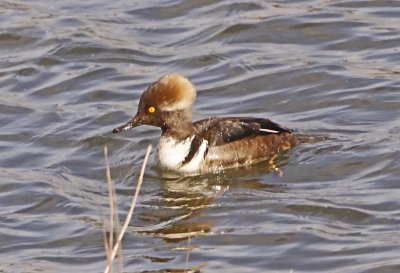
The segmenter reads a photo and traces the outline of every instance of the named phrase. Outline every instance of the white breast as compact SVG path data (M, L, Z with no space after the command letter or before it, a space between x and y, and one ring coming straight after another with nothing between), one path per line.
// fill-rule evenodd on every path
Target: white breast
M205 153L207 149L208 142L205 140L203 140L197 152L190 162L183 165L181 163L184 161L190 150L190 147L194 136L188 138L182 141L177 141L176 139L169 137L162 137L160 138L160 142L158 146L158 160L162 167L172 170L180 172L191 173L196 173L200 171L200 167L202 162L203 162Z

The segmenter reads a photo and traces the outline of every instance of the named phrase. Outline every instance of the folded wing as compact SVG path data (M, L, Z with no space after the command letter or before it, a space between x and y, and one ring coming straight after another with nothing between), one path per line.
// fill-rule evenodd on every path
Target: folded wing
M207 140L209 146L217 146L248 137L263 135L277 134L286 133L290 134L291 130L268 119L256 118L244 118L240 117L222 118L213 118L198 121L194 123L198 132L201 132L202 137Z

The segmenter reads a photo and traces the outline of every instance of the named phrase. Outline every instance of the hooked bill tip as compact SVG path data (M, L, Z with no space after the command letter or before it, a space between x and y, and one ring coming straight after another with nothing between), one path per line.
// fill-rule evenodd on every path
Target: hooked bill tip
M132 126L132 125L128 123L128 124L123 125L119 127L113 129L113 133L119 133L123 131L125 131L133 127Z

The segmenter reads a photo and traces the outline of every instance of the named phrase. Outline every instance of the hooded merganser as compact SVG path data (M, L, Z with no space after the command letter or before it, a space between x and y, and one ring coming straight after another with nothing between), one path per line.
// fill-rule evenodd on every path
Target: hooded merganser
M269 159L278 153L289 149L297 144L296 138L289 129L267 119L244 117L213 117L192 123L192 107L196 98L196 89L188 79L178 74L169 74L159 79L148 87L146 91L141 95L137 113L129 122L113 130L113 133L118 133L143 124L161 127L162 133L158 147L158 160L162 168L184 173L196 173L217 172L227 168L236 167L255 163Z

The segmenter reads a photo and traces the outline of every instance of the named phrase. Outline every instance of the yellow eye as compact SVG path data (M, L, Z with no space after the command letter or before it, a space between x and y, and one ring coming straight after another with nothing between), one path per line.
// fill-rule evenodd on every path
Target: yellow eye
M154 113L156 109L154 108L156 107L149 107L148 109L149 113Z

